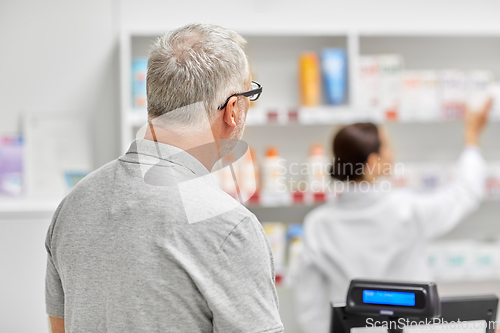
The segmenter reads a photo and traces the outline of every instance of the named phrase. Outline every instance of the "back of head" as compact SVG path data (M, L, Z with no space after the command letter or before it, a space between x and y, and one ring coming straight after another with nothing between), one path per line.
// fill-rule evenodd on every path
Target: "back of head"
M249 71L247 59L243 49L246 42L241 36L230 30L215 25L197 24L191 24L170 32L157 40L151 50L148 62L147 87L148 116L149 120L172 113L168 120L184 126L199 124L200 119L211 121L215 117L218 107L230 95L244 90L245 84L249 77ZM171 112L179 109L183 111L177 112Z
M381 143L377 126L371 123L357 123L343 127L336 135L333 142L333 150L334 160L331 172L332 177L342 181L357 181L363 179L365 167L368 157L372 153L379 153Z

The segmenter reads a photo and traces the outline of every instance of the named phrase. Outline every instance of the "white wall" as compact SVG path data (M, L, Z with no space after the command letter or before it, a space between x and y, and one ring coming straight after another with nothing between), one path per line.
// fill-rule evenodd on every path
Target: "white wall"
M24 112L44 112L48 111L84 113L92 117L94 133L94 164L99 166L114 158L117 153L119 135L115 132L119 129L118 122L117 55L117 7L112 0L67 1L59 0L7 0L0 3L0 134L10 133L18 131L20 114Z
M48 318L45 312L44 294L45 290L44 283L46 262L45 237L50 221L49 217L30 220L22 220L14 219L7 221L0 220L0 264L2 268L0 276L0 332L11 333L40 332L47 332L47 322Z
M375 1L363 0L340 1L336 0L253 0L222 0L206 1L194 0L174 1L152 0L121 0L121 27L126 28L160 30L166 28L176 27L193 22L201 22L214 23L242 31L250 29L254 31L313 31L336 30L343 31L354 30L370 32L372 31L431 32L439 31L444 32L466 31L470 33L477 32L499 32L498 15L500 11L500 2L493 0L478 0L474 1L464 0L422 0L416 1L382 0Z
M17 132L20 127L20 116L22 112L43 112L50 111L83 113L91 117L93 132L94 163L97 167L116 157L119 151L118 86L118 16L117 3L111 0L64 1L60 0L2 0L0 7L0 134ZM50 222L50 214L40 214L0 216L0 333L48 332L44 300L45 253L44 244L46 231Z

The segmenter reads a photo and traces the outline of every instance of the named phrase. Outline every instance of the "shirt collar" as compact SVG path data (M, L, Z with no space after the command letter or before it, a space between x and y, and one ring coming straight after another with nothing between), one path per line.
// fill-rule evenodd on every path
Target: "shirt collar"
M359 182L343 182L344 186L343 190L339 194L339 198L338 202L346 206L359 207L369 205L379 200L384 194L388 192L387 186L380 186L376 184L365 182L357 183Z
M166 161L185 167L195 175L202 176L206 175L210 173L204 165L196 158L187 152L177 147L167 144L145 139L136 139L131 144L125 156L125 159L133 154L137 154L147 156Z

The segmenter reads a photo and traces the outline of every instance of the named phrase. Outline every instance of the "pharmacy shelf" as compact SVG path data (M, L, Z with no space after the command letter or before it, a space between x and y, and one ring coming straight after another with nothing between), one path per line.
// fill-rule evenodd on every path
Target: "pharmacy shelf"
M345 107L326 107L321 107L297 108L293 109L283 108L266 109L258 108L251 108L248 113L246 123L247 126L300 125L327 125L349 123L363 121L370 121L379 123L383 121L382 113L377 110L373 110L373 112L361 112ZM136 128L143 126L147 121L147 111L143 109L132 109L127 115L127 125Z
M247 50L255 79L265 82L265 93L248 115L247 126L255 127L276 126L326 126L366 121L378 123L390 122L399 123L446 123L451 121L435 116L425 116L440 113L421 110L414 112L402 112L396 117L388 117L380 110L359 110L353 103L360 93L356 75L360 56L386 53L399 54L403 57L406 70L441 70L455 68L459 70L468 71L480 68L493 72L496 78L500 77L497 61L500 50L498 42L500 35L499 31L453 30L435 30L365 31L358 29L346 31L338 31L334 29L268 29L264 31L256 27L242 27L238 30L248 41ZM298 107L297 58L300 52L309 51L318 52L325 47L343 48L348 56L347 104L339 107L324 106L311 108ZM122 32L120 45L121 69L121 130L122 146L124 150L128 147L137 129L146 123L146 110L135 110L131 109L131 67L132 59L146 56L150 44L159 36L170 29L162 30L138 29ZM500 109L493 118L495 122L500 120Z
M274 193L257 192L246 202L246 206L250 207L273 208L296 206L314 206L328 202L333 202L335 199L335 195L333 192L327 193L299 192L288 192Z
M147 111L144 109L132 109L127 113L127 117L126 120L128 124L128 126L130 126L134 128L142 127L147 121Z
M326 126L342 124L349 124L359 122L372 122L377 124L386 122L397 123L449 123L458 119L446 119L436 116L439 112L426 112L425 110L415 113L410 116L400 115L395 119L388 118L381 109L361 110L355 108L326 106L314 107L284 108L265 109L254 107L249 110L245 126ZM147 121L147 111L143 109L132 109L127 115L127 121L129 127L136 128L142 127ZM500 121L500 110L494 110L489 121L496 122Z
M0 223L6 222L10 222L14 220L27 219L25 220L40 219L50 219L62 199L45 199L23 198L0 198Z
M439 116L439 111L435 110L420 110L423 112L407 113L402 113L395 115L388 115L381 109L362 110L357 108L325 106L317 107L302 107L294 109L266 109L254 108L249 110L246 123L247 126L275 126L302 125L309 126L347 124L362 122L384 123L388 122L395 123L447 123L459 120L451 118L447 119ZM495 110L490 117L490 121L495 122L500 121L500 110Z
M360 88L356 78L360 56L384 54L400 54L404 59L406 70L444 70L452 68L464 71L483 69L493 72L496 79L500 78L498 63L500 32L442 31L413 30L385 31L346 31L280 28L263 30L241 27L238 31L248 40L247 53L251 62L252 74L255 79L264 84L264 94L249 110L244 139L255 151L258 163L262 163L267 148L273 144L279 150L280 156L290 163L302 163L307 160L310 147L317 143L322 144L326 151L330 151L332 137L337 125L368 121L385 124L391 137L398 160L419 163L434 161L441 163L454 163L462 148L462 125L460 120L440 118L437 110L401 110L397 116L387 114L380 109L362 109L357 106ZM306 51L320 52L325 47L343 48L348 56L347 102L343 106L326 106L324 98L317 107L301 107L298 96L297 59L300 53ZM146 110L132 109L131 86L131 65L134 58L147 56L148 47L154 39L169 29L162 30L131 30L122 32L120 50L122 146L125 152L139 128L146 124L147 116ZM306 201L298 202L288 198L253 201L245 204L263 221L300 221L307 212L323 202ZM500 102L489 119L494 122L482 139L483 154L488 161L500 160L498 149L498 129L500 125ZM493 202L485 205L478 216L490 232L495 233L499 230L493 222L498 213L498 201L488 200Z
M287 193L276 199L264 201L250 200L244 204L249 208L277 208L277 209L289 207L314 207L325 203L334 201L333 197L322 194L317 194L315 199L310 193L300 194L295 194ZM45 200L23 199L0 199L0 214L25 213L52 213L55 211L61 200ZM484 202L500 202L500 198L487 198Z
M326 203L333 202L337 199L334 193L321 193L299 192L288 192L284 193L281 193L277 195L264 197L261 193L248 200L245 204L248 208L274 208L278 209L290 207L314 207ZM500 197L486 197L483 202L490 203L500 203Z

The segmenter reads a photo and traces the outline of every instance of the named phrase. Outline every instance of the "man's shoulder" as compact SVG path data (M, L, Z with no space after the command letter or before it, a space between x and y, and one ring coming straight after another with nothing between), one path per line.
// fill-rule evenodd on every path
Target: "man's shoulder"
M81 190L82 188L94 185L94 182L104 178L108 178L113 172L118 161L118 159L109 162L98 168L87 175L76 184L71 193L76 190Z
M224 238L228 236L233 230L243 223L254 223L260 224L256 216L244 206L240 204L215 216L207 217L206 219L192 223L189 223L189 218L187 223L191 225L193 229L210 237L214 233L220 234Z
M243 244L249 240L254 238L253 230L257 230L258 220L250 211L241 205L237 207L217 215L192 223L188 220L180 221L167 227L170 231L157 236L158 245L165 248L170 249L172 246L184 249L188 252L195 252L200 259L218 255L226 242L229 240L235 242L233 234L237 234L238 242Z

